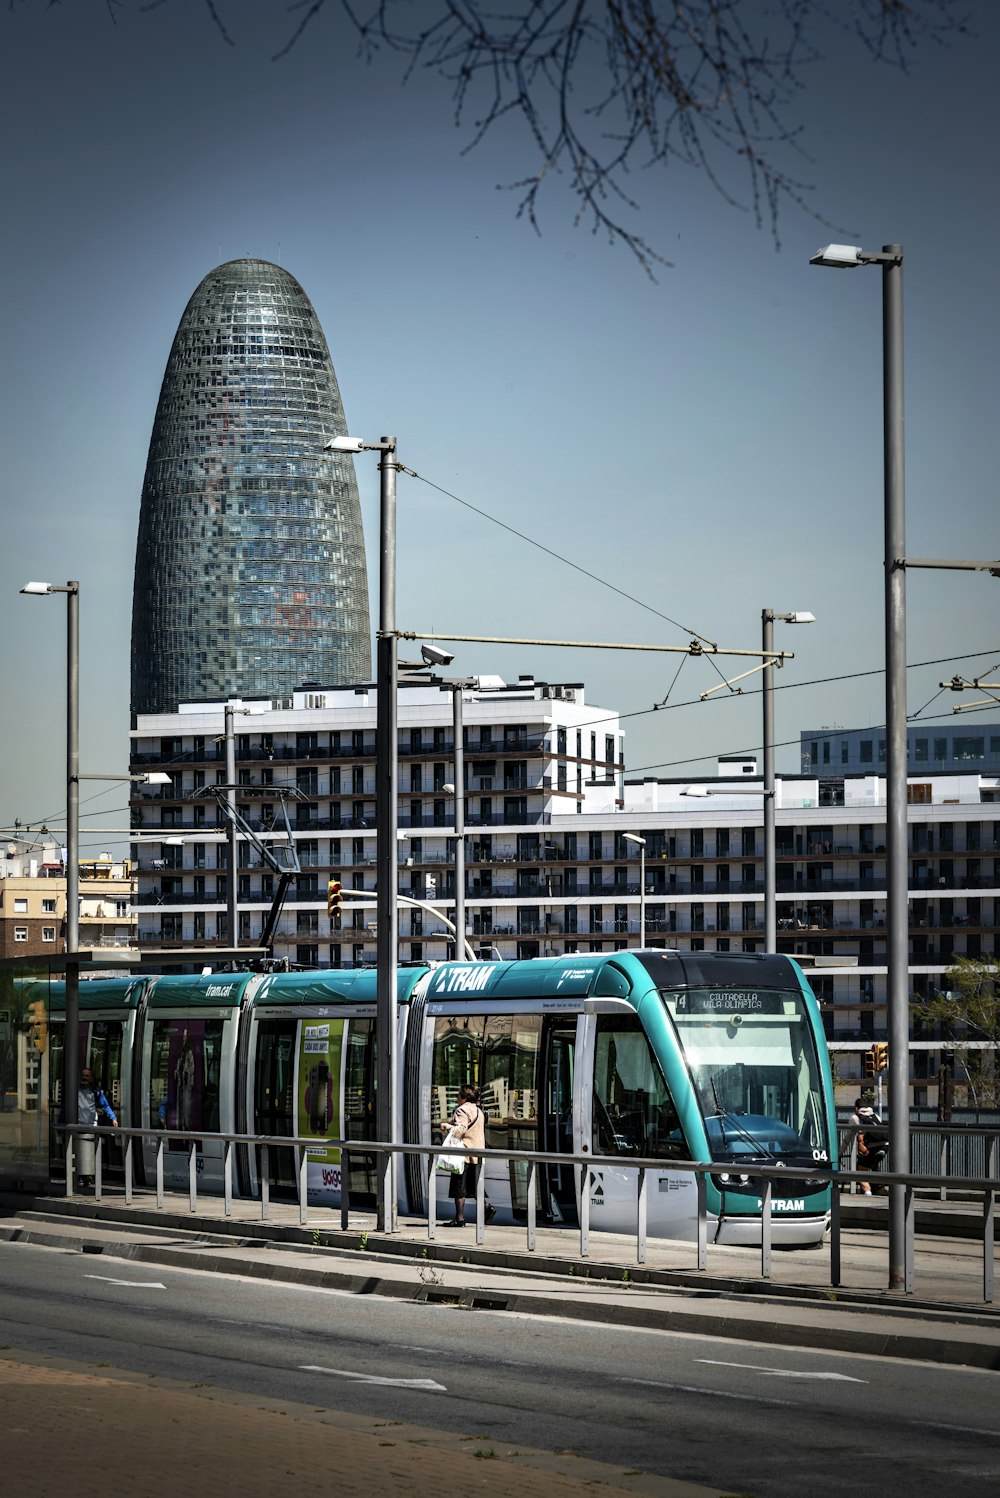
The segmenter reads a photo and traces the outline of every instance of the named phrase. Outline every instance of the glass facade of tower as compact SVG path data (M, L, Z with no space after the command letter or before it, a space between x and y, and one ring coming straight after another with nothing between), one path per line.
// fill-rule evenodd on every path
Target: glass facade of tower
M223 264L203 279L184 312L170 353L154 421L143 488L136 555L132 639L132 711L173 712L181 701L227 698L231 695L283 697L308 681L331 687L367 680L371 671L367 578L360 508L352 458L323 452L324 442L347 431L338 385L322 329L307 296L291 275L267 261L243 260Z

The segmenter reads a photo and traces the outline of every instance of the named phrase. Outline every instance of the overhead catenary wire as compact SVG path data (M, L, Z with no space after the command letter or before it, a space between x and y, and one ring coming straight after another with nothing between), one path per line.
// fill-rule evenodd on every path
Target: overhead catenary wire
M551 547L538 541L424 476L410 470L406 470L416 479L462 506L575 571L666 622L703 643L714 646L715 642L708 636L674 619L652 605L640 599L565 556Z

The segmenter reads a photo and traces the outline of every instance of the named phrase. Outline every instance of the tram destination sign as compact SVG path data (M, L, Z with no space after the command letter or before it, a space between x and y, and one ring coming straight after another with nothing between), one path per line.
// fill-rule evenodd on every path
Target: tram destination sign
M681 1014L730 1014L734 1012L744 1014L778 1014L783 1012L785 995L778 991L743 988L727 989L706 989L682 991L676 994L676 1013Z

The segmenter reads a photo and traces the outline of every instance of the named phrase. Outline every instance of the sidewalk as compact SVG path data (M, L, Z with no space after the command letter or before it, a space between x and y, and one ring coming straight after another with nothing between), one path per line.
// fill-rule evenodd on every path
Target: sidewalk
M758 1250L710 1247L707 1274L697 1273L692 1244L650 1239L646 1266L636 1267L633 1238L593 1233L589 1260L578 1259L578 1236L568 1229L539 1229L536 1253L527 1253L523 1228L491 1225L480 1248L471 1227L462 1232L440 1225L435 1243L428 1243L425 1223L404 1219L392 1238L376 1234L370 1214L352 1212L350 1231L340 1232L338 1214L328 1213L329 1226L300 1227L295 1204L272 1203L270 1221L261 1223L259 1203L235 1201L231 1219L224 1218L222 1201L201 1197L197 1217L189 1212L187 1195L168 1195L161 1211L151 1194L137 1194L130 1208L113 1196L102 1201L0 1196L0 1241L26 1242L172 1267L323 1286L342 1291L459 1304L472 1308L540 1314L783 1345L798 1345L1000 1369L1000 1312L982 1303L982 1265L975 1242L937 1236L919 1237L917 1296L888 1294L885 1234L853 1227L844 1230L842 1288L830 1289L827 1251L774 1252L773 1282L761 1282Z
M5 1492L73 1493L75 1498L105 1498L116 1491L134 1498L177 1498L178 1493L239 1493L241 1498L271 1498L292 1488L360 1498L385 1491L414 1498L441 1498L441 1494L516 1493L522 1498L582 1498L596 1487L608 1498L629 1494L665 1498L722 1498L718 1489L614 1467L566 1453L504 1448L473 1432L462 1435L233 1392L216 1387L198 1389L163 1378L100 1370L63 1359L0 1352L0 1399L4 1412L3 1460Z

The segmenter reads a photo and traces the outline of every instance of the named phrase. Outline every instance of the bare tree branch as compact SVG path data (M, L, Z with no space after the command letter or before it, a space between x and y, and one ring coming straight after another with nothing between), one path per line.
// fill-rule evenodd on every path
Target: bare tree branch
M825 32L841 32L877 63L906 71L918 48L967 34L967 0L510 0L503 10L481 0L274 0L275 9L293 21L273 59L288 59L325 11L343 15L356 36L360 57L370 62L383 50L408 58L405 77L420 68L439 74L451 88L456 126L470 133L463 150L468 153L504 124L520 119L535 158L531 171L502 186L518 194L517 211L540 233L540 197L551 176L562 175L576 199L575 220L629 248L650 276L656 263L670 264L627 223L639 205L627 186L631 173L672 165L700 171L728 203L750 213L757 227L767 226L778 248L781 209L791 203L826 225L830 222L807 200L811 187L788 167L789 158L806 164L796 112ZM224 41L234 44L222 16L224 0L201 0ZM140 11L159 8L173 0L135 0ZM109 14L126 7L128 0L105 0ZM240 16L240 0L227 0L234 20Z

